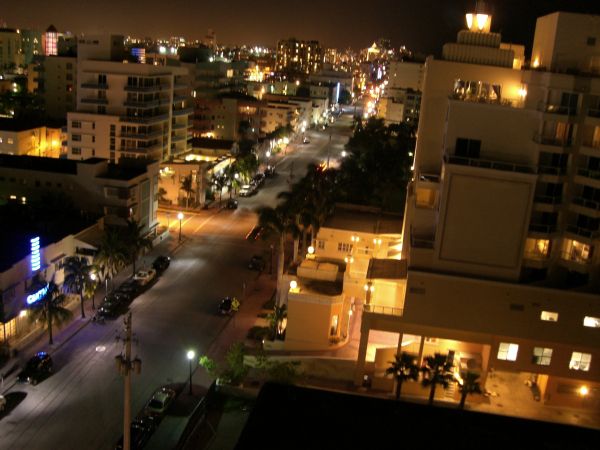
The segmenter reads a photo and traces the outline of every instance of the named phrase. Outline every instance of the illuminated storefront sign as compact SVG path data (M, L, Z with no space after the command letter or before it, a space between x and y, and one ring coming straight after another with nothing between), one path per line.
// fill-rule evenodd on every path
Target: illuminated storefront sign
M40 244L40 240L39 236L30 240L31 246L31 267L32 273L40 269L41 265Z
M47 285L45 286L36 292L32 294L28 295L26 300L28 305L30 305L38 301L44 297L47 293L49 288L49 284L45 284Z

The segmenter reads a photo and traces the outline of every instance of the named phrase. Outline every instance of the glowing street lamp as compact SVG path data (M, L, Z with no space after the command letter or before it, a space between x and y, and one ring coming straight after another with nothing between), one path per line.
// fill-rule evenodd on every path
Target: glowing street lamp
M192 393L192 362L195 358L195 351L193 350L188 350L186 355L188 360L189 360L189 394L191 397Z
M183 213L181 212L180 211L177 215L177 217L179 221L179 242L181 242L182 234L182 221L184 217Z

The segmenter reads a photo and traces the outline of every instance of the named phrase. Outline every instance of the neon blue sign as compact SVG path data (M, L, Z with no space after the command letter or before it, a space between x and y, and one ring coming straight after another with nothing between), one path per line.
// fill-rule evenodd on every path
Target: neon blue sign
M45 284L47 285L45 286L33 294L28 295L26 300L28 305L30 305L38 301L44 297L47 293L49 288L49 284Z
M30 239L31 249L31 269L33 273L41 268L40 241L40 236Z

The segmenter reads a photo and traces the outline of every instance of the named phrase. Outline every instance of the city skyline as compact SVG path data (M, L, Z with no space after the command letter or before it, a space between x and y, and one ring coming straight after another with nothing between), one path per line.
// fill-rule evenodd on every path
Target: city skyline
M99 4L83 1L76 5L62 0L50 4L36 0L25 3L11 5L0 18L0 22L10 27L28 28L45 30L51 23L63 32L98 34L115 33L138 37L167 38L173 36L182 36L192 40L201 40L211 28L215 31L218 44L233 45L244 44L274 46L280 38L318 39L325 47L364 49L378 38L389 38L394 48L403 45L416 52L437 55L445 42L453 41L458 30L464 27L464 11L474 9L475 2L471 0L448 2L437 0L416 3L382 0L369 4L370 11L364 11L367 7L355 2L330 1L324 4L311 0L304 1L301 12L293 2L278 3L278 9L269 6L269 2L255 2L249 12L246 3L236 0L227 3L227 10L220 9L216 2L209 1L197 6L182 0L174 0L165 12L163 4L153 0L146 1L143 8L138 5L110 0ZM503 41L524 44L530 48L536 18L558 10L600 15L600 5L587 1L543 0L528 5L512 0L486 2L493 16L492 30L503 34ZM117 7L122 9L119 14L113 14ZM428 23L428 29L423 29L423 23ZM410 15L403 14L406 9L410 10Z

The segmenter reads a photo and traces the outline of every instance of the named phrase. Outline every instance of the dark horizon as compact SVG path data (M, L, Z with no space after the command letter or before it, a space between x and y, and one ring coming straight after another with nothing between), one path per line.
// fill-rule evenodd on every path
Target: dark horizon
M65 0L56 0L50 3L36 0L26 2L12 3L0 18L8 27L44 30L52 23L61 32L69 31L78 34L117 33L139 38L150 37L155 39L181 36L190 40L203 39L209 29L213 29L219 45L257 45L273 47L279 39L293 37L319 40L323 47L362 49L369 46L378 38L388 38L396 48L402 45L418 53L438 54L445 42L455 41L456 33L464 27L464 13L474 9L475 0L425 0L418 2L403 0L376 0L368 4L336 0L325 3L315 0L306 0L301 4L284 0L273 5L265 0L249 4L240 0L231 0L225 4L207 0L199 5L186 0L172 0L166 10L166 3L155 0L146 0L143 4L111 0L100 3L82 0L76 4ZM503 41L531 46L537 17L558 11L600 14L600 3L587 0L539 0L528 2L513 0L495 0L486 2L493 16L492 31L503 33Z

